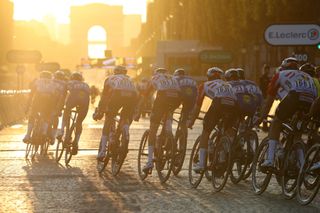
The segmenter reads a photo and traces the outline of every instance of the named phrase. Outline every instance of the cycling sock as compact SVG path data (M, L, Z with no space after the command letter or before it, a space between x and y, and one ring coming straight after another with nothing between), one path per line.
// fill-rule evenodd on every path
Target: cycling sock
M154 146L148 146L148 163L152 163L153 161Z
M267 160L271 162L275 161L274 160L274 158L276 146L278 142L275 140L270 139L268 142L269 148L268 146Z
M199 153L200 151L200 162L199 160L200 167L205 167L206 155L207 150L204 148L200 148Z

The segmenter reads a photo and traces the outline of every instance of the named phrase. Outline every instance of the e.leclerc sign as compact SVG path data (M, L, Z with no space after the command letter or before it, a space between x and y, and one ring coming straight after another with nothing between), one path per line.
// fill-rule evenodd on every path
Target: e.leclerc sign
M232 55L230 52L221 50L204 50L199 53L199 55L200 61L204 63L230 63L232 60Z
M320 26L315 24L289 24L287 25L272 25L267 28L264 35L267 42L272 45L315 45L319 43L320 43Z

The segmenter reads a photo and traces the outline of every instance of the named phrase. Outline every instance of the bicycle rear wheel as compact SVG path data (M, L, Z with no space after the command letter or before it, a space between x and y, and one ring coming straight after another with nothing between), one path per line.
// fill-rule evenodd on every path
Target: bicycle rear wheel
M175 154L173 166L172 170L174 175L178 175L182 168L184 161L186 153L187 143L187 135L180 130L181 131L178 131L176 136L174 146L175 144Z
M114 155L112 155L112 172L113 176L114 176L118 175L126 157L128 152L128 139L126 139L124 135L127 133L123 132L122 132L120 141L117 144Z
M62 139L58 139L56 147L55 156L55 157L57 164L60 160L62 156L65 149Z
M231 164L231 143L230 139L226 136L221 136L220 141L216 141L216 145L215 147L212 165L211 169L212 175L212 184L215 191L217 192L221 191L224 187L226 183L229 176Z
M247 159L248 159L248 163L247 168L244 175L243 176L243 180L246 180L252 174L252 170L253 160L258 148L259 144L259 139L256 131L252 130L251 130L249 134L249 145L250 145L248 154Z
M304 164L303 165L300 169L300 170L297 182L297 199L301 205L307 205L313 201L319 190L320 186L320 172L318 171L311 171L310 169L312 165L320 160L320 144L316 144L311 147L307 153Z
M246 135L244 134L240 134L237 138L234 144L232 145L231 150L232 165L231 167L230 178L232 182L232 183L236 184L240 182L243 178L248 166L249 162L248 155L249 157L250 148L250 144L248 140L246 140Z
M300 165L299 158L299 153L302 154L304 153L304 144L301 142L295 142L290 148L286 154L284 159L284 163L282 169L283 174L281 178L282 178L281 185L283 194L286 199L292 199L296 194L297 179L298 177L299 171L302 165Z
M146 130L143 135L141 139L140 146L139 145L138 160L138 171L140 179L143 180L148 176L148 173L146 173L143 171L143 167L148 161L148 144L149 130Z
M161 183L165 183L169 178L172 170L174 159L174 139L172 133L166 133L163 138L159 136L156 142L158 147L156 150L157 157L156 160L156 169Z
M258 148L256 153L254 157L252 168L252 186L255 194L262 194L266 189L267 188L271 178L272 174L273 173L261 167L261 165L264 161L266 158L268 146L268 142L269 138L267 137L262 140L262 141Z
M200 152L199 154L201 136L199 136L196 140L193 146L189 162L188 172L189 182L192 187L193 188L197 188L203 178L204 172L194 172L194 171L193 167L198 164L199 164Z

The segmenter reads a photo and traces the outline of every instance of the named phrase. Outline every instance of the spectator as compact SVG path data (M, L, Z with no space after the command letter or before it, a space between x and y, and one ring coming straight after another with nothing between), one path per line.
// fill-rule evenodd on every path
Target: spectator
M268 65L264 64L263 69L263 73L259 80L259 86L262 92L263 98L266 99L267 95L267 91L269 83L271 79L270 72L270 67ZM268 131L268 127L267 122L263 122L263 128L262 126L263 131Z

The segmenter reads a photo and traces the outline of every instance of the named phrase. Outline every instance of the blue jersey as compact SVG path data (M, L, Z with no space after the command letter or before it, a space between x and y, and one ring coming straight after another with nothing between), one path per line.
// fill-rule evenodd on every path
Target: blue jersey
M239 107L243 112L248 113L254 113L257 109L262 103L262 95L261 91L256 85L254 82L246 80L242 80L238 81L231 81L229 82L232 86L233 91L237 98L237 102Z
M198 90L197 88L197 84L195 80L190 77L186 76L174 76L174 79L177 81L181 91L180 90L182 98L183 99L193 100L195 101L197 97Z
M70 80L67 85L67 88L69 92L69 97L71 97L83 99L89 99L90 95L90 89L89 85L84 82L72 80Z

